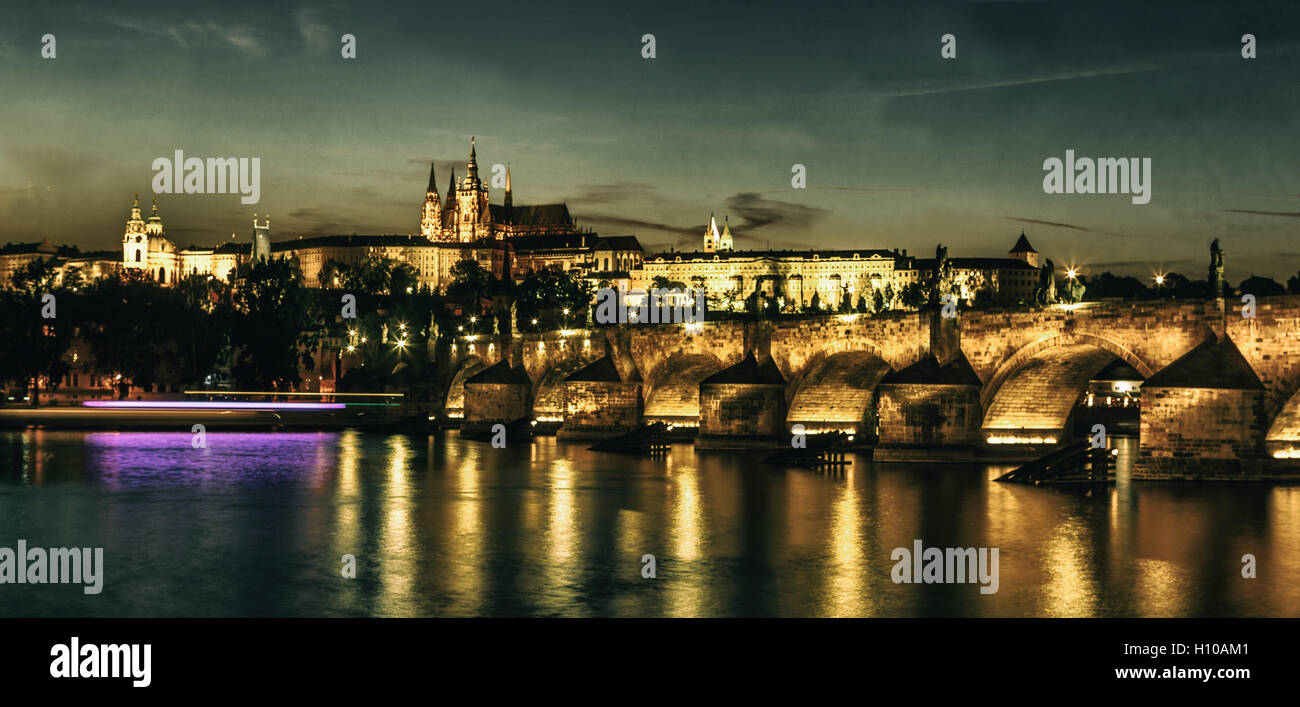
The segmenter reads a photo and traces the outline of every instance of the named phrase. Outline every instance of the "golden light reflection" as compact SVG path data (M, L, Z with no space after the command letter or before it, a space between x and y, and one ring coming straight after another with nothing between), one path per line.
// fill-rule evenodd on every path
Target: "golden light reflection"
M831 507L831 525L828 537L828 551L832 563L829 569L826 613L832 616L868 616L872 614L871 597L868 587L867 567L871 564L870 559L877 556L875 549L864 541L861 495L854 478L854 470L851 466L845 473L839 491Z
M337 490L335 500L335 510L334 528L332 533L334 554L341 557L346 554L358 555L362 551L360 534L361 485L358 472L362 436L360 432L354 429L345 431L340 435L337 456Z
M1180 569L1174 562L1147 558L1140 558L1135 560L1134 594L1135 604L1144 617L1176 617L1188 615L1189 603L1185 588L1189 578L1188 573Z
M691 617L701 616L708 588L699 566L708 551L706 538L708 527L700 488L699 469L694 463L681 463L682 456L694 460L693 455L670 454L667 464L667 472L670 479L669 492L669 556L674 568L674 575L666 593L665 615Z
M480 470L484 462L483 450L476 444L461 442L454 451L460 463L452 472L450 482L453 486L454 500L450 505L450 532L445 534L445 553L455 564L439 571L439 581L444 582L456 600L452 612L456 615L483 615L486 580L485 522L479 492L481 485Z
M383 610L394 615L410 615L415 600L413 589L418 567L414 558L418 556L414 549L412 514L415 501L412 497L410 461L413 455L408 438L404 435L393 435L387 441L388 453L387 482L384 486L383 507L384 516L378 544L380 552L380 580Z
M1087 529L1077 519L1068 519L1057 526L1046 543L1043 561L1048 577L1042 589L1043 599L1043 614L1052 617L1086 617L1096 615L1097 605L1098 584L1090 568L1093 550Z

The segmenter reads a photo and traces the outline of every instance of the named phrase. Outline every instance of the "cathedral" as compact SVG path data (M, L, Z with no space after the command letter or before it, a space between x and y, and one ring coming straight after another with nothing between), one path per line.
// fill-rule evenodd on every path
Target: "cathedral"
M569 235L578 233L576 225L564 203L514 206L510 169L506 167L503 201L500 205L490 203L487 185L479 177L475 141L472 137L466 176L458 183L453 167L445 196L439 194L436 183L435 165L431 165L429 181L421 214L419 233L431 241L446 243L469 243L485 239L503 240L514 236Z

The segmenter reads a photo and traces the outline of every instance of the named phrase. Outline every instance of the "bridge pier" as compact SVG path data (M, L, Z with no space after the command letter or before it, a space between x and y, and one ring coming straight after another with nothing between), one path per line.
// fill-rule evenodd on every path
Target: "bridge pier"
M525 370L520 366L512 367L508 360L502 360L466 380L464 386L464 418L461 429L466 434L486 434L494 424L506 424L530 417L532 406L532 383Z
M640 427L643 419L644 404L641 378L633 368L627 376L621 374L613 356L608 354L570 375L562 384L563 422L556 435L562 439L602 439L628 433Z
M1143 386L1139 456L1133 474L1135 478L1172 479L1238 478L1260 475L1264 465L1265 387L1237 348L1227 336L1213 336L1151 377Z
M786 381L771 358L765 358L760 364L751 350L740 362L704 379L700 384L700 426L696 444L700 448L752 448L757 445L772 446L788 433L785 426L785 395Z
M876 387L875 403L878 440L872 458L881 461L962 461L972 459L981 440L980 431L982 412L980 401L981 381L963 355L957 352L956 358L943 365L932 355L899 371L887 373Z

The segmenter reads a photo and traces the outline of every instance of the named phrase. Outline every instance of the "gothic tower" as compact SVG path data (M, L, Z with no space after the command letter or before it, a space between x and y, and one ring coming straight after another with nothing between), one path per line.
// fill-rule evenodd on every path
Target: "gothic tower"
M718 240L718 250L723 251L733 251L733 237L729 227L729 218L724 218L724 229Z
M435 171L432 163L425 201L423 207L420 232L425 237L431 240L437 240L442 224L442 209L435 182Z
M704 234L703 241L703 248L704 252L716 252L720 236L714 215L711 213L709 223Z
M453 165L451 170L448 188L446 194L446 202L443 206L445 210L443 216L441 233L438 240L447 241L456 241L455 233L457 218L457 184Z
M456 237L460 242L468 242L489 236L491 232L487 187L480 180L478 174L475 139L472 138L470 155L467 167L467 175L462 181L460 189L456 192L457 212Z
M512 207L512 192L510 168L507 164L507 170L504 197L504 205L508 212Z

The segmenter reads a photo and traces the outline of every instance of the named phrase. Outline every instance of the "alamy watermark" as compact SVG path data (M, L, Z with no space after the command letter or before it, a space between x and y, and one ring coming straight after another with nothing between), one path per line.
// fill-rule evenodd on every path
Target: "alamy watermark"
M102 591L103 575L103 548L44 548L36 547L28 548L26 540L18 539L16 548L0 547L0 584L84 584L83 593L88 594L98 594Z
M52 678L131 678L133 687L148 687L151 683L151 644L81 644L78 636L72 636L67 644L60 643L52 646L50 652L52 659L49 671Z
M177 149L173 158L159 157L152 162L152 169L156 172L151 184L155 193L215 194L240 193L242 204L257 204L260 200L260 158L212 158L184 157L183 150Z
M911 550L904 547L895 548L889 557L896 563L891 571L891 577L896 584L907 583L980 583L980 594L995 594L999 587L998 560L999 548L924 548L921 539L916 539Z
M693 291L676 288L651 288L645 291L637 290L624 292L607 287L599 290L596 297L596 306L593 317L597 324L652 323L680 323L695 324L703 321L706 308L705 292L701 288Z
M1094 158L1084 157L1075 158L1074 149L1066 149L1064 161L1056 157L1047 158L1043 163L1043 168L1047 173L1042 181L1045 194L1133 194L1131 200L1133 204L1148 204L1151 199L1151 158Z

